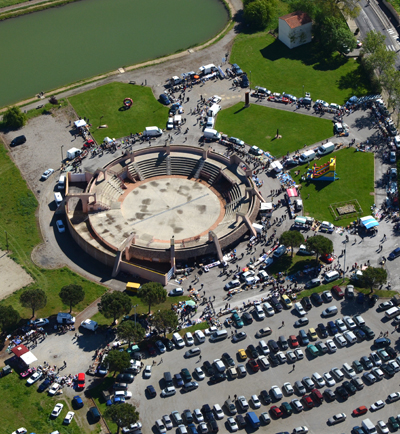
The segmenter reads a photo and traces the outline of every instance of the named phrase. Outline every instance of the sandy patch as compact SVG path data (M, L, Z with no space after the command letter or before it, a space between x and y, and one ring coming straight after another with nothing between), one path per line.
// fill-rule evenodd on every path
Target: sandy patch
M25 272L25 270L8 256L6 252L0 250L0 274L2 283L0 287L0 299L3 299L17 290L28 285L34 281L29 274Z

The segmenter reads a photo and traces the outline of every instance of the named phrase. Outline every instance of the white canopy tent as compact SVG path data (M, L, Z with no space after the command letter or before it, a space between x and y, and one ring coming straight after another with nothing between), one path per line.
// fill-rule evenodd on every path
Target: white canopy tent
M86 126L88 124L83 120L82 119L74 122L76 128L78 128Z

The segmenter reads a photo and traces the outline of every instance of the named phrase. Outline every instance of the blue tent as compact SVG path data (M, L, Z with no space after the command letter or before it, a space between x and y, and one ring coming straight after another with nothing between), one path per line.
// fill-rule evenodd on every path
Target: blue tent
M368 216L360 218L360 224L364 226L366 229L370 229L374 227L379 226L379 222L374 218L371 216Z

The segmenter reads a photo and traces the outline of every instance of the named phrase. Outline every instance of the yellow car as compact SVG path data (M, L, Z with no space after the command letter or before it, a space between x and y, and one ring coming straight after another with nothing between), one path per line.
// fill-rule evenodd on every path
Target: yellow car
M290 299L287 295L283 294L281 297L281 298L284 303L285 307L289 309L290 308L292 307L292 303Z
M245 360L247 359L247 355L245 350L243 349L239 349L238 352L239 357L241 360Z
M318 338L317 334L314 328L309 328L308 333L311 341L316 341Z

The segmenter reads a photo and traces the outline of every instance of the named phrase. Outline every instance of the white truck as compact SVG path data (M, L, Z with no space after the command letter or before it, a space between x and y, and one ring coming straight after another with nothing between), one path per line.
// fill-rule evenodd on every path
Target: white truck
M74 147L67 151L67 159L70 160L71 160L80 155L83 152L79 149Z
M209 64L207 65L201 66L199 69L200 73L204 75L210 74L215 71L217 71L217 69L215 65L213 64Z
M59 312L57 316L57 323L62 324L74 324L75 322L75 317L74 317L69 313Z
M90 320L92 319L87 319L81 322L81 327L85 328L86 329L91 331L95 331L98 327L98 323L95 321Z

